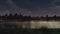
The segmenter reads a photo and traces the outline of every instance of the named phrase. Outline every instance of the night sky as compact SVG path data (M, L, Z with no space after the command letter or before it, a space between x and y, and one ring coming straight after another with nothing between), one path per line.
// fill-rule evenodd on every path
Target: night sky
M35 16L39 16L43 15L43 16L47 15L51 16L57 14L55 15L60 15L60 0L0 0L0 14L3 14L1 15L5 14L14 13L12 14L17 13L19 13L17 14L22 13L24 15L30 15Z

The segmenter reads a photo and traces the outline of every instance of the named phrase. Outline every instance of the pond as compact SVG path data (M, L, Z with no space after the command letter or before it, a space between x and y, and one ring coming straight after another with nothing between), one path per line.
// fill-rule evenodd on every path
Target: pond
M60 28L60 21L42 21L38 20L40 21L10 21L4 22L2 23L6 23L9 24L7 23L17 25L18 27L22 26L24 28L33 28L33 29L37 28L38 29L42 27L53 28Z

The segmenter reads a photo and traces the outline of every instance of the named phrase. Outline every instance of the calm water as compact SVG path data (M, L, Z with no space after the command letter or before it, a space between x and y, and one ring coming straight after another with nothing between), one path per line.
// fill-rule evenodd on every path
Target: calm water
M18 26L22 26L24 28L39 28L43 27L54 28L60 28L60 21L26 21L22 22L16 21L10 21L4 22L4 21L1 23L5 23L14 24Z
M60 34L60 29L53 29L56 28L60 28L60 22L58 21L26 21L22 22L16 21L6 21L8 22L2 21L1 24L3 26L4 24L8 24L17 25L18 27L22 26L23 28L21 29L22 28L17 28L13 26L12 27L8 26L9 27L2 27L2 28L1 30L0 28L0 33L5 34L6 33L7 34L7 33L11 34L15 33L13 34L38 34L36 33L41 34ZM39 29L40 28L43 27L54 28L52 29ZM24 28L32 28L33 29L22 29ZM36 27L37 29L35 29Z

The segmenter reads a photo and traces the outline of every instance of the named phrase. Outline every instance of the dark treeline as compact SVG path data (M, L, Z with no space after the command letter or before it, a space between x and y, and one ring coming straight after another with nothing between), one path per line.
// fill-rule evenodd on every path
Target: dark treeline
M46 20L44 21L54 20L59 21L60 20L60 16L59 16L53 15L55 16L49 17L47 14L46 17L42 16L40 17L38 16L34 17L28 16L24 16L21 14L18 15L16 12L13 16L11 12L9 15L8 15L6 14L2 16L0 14L0 19L7 20L13 20L24 21L36 20Z

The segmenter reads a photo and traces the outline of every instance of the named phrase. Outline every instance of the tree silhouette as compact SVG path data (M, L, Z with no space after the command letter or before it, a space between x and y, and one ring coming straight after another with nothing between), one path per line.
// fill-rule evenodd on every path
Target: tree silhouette
M6 13L5 16L8 16Z
M44 18L42 15L40 18Z
M27 20L31 20L31 16L27 16Z
M9 15L9 16L13 16L11 12Z
M56 20L57 18L56 14L55 16L54 14L53 19Z
M20 13L19 17L22 18L23 18L23 15Z
M50 20L48 19L48 15L46 15L46 21Z
M16 14L15 12L14 16L18 16L17 12Z
M4 19L7 20L8 15L6 14L5 13Z
M0 14L0 19L2 17Z
M15 13L13 18L16 19L19 17L17 13Z
M44 20L44 17L42 16L41 15L40 20Z
M8 17L8 19L13 19L13 16L11 12Z
M58 16L54 15L53 17L56 18Z
M48 18L48 15L46 15L46 18Z
M24 16L21 14L20 12L20 16Z

